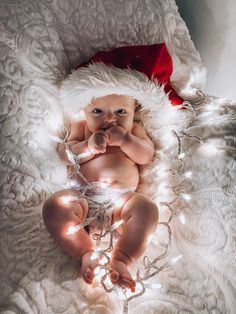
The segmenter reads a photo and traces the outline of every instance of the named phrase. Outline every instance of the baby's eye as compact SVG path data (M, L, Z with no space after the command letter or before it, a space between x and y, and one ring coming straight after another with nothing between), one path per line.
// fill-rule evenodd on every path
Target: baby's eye
M102 111L100 108L95 108L92 110L92 113L98 114L103 112Z
M119 114L125 114L126 112L126 110L124 109L120 109L116 110L116 113Z

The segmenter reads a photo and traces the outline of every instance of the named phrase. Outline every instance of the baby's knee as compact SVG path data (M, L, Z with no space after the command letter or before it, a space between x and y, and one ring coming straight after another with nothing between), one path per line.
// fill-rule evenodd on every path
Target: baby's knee
M155 225L157 225L158 221L158 208L156 204L148 197L142 194L137 193L133 195L133 196L126 204L124 208L123 214L130 217L130 216L134 216L141 221L145 222L146 221L150 222Z
M80 198L78 194L73 193L69 193L66 189L65 191L61 191L54 194L46 200L45 204L44 202L42 213L43 213L43 219L46 226L50 226L55 224L59 224L71 220L73 221L76 217L82 221L87 215L88 209L88 205L86 199Z

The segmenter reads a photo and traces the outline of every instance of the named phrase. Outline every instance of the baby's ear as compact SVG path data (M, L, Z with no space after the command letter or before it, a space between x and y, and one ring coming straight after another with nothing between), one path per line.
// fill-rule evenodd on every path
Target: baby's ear
M139 112L141 108L141 103L140 105L136 99L135 102L135 113Z

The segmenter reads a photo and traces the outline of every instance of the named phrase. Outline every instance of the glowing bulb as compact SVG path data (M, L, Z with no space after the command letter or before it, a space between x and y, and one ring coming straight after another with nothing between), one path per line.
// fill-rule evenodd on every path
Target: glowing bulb
M114 292L115 290L115 292L119 298L123 299L125 295L124 294L122 290L121 291L120 287L115 287Z
M152 283L154 284L149 284L145 285L146 287L154 290L159 289L163 288L162 287L162 285L157 283Z
M68 203L73 202L79 200L79 197L77 196L67 195L69 196L65 196L61 197L62 202L65 204L70 204Z
M115 230L116 229L121 225L123 224L123 220L120 220L116 222L111 226L111 231Z
M104 282L106 286L110 286L113 285L109 277L107 276L105 280L104 281Z
M175 265L183 256L184 255L179 255L175 257L170 260L170 264Z
M100 255L96 252L93 252L90 258L90 260L96 260L99 256Z
M121 207L123 205L123 201L121 197L119 198L118 198L114 200L113 201L114 205L117 207Z
M58 143L62 143L63 142L59 137L51 135L48 136L55 142Z
M137 282L136 287L137 291L141 291L143 288L141 284L142 283ZM146 286L146 285L145 284L145 286Z
M217 153L218 151L217 147L214 145L210 143L205 143L201 145L203 146L202 147L204 151L204 152L210 155L213 155Z
M183 193L182 196L184 199L188 201L191 200L191 196L187 194Z
M178 216L179 219L182 224L185 224L186 222L186 218L184 214L182 213L181 212Z
M70 226L68 229L67 233L65 234L69 235L73 234L77 232L81 229L82 229L82 226L81 225L78 225L74 226Z
M66 148L65 152L66 151L67 158L70 163L74 165L75 164L76 164L75 158L74 157L72 153Z
M105 274L106 276L106 270L105 269L101 269L100 273L95 277L100 281Z
M205 109L209 110L216 111L219 109L217 106L213 105L210 104L210 105L205 106ZM220 107L220 109L221 109L221 108Z
M148 245L152 240L153 238L153 234L152 234L150 235L149 236L147 241Z
M74 226L70 226L66 234L69 235L74 233L75 232L74 229L75 229Z
M74 120L80 120L85 118L85 114L83 110L82 110L78 113L76 113L72 114L72 116Z
M80 159L84 158L91 155L92 153L88 150L86 150L86 151L82 153L77 155L76 158L77 160Z
M108 261L106 257L103 257L100 261L101 266L102 265L105 265L107 262Z
M178 155L178 159L182 159L186 156L185 153L181 153Z
M159 194L163 195L167 195L169 191L168 189L168 185L163 182L159 184L158 189Z
M101 282L102 277L106 275L106 270L101 268L102 267L97 266L99 267L97 267L94 269L94 273L96 280L96 282Z
M158 172L158 177L161 178L165 177L167 175L168 171L168 169L166 167L162 166L163 167L159 167Z
M99 266L97 266L94 270L94 275L97 276L101 271L101 267Z
M184 173L184 176L187 178L191 178L192 176L192 172L190 171L188 171Z

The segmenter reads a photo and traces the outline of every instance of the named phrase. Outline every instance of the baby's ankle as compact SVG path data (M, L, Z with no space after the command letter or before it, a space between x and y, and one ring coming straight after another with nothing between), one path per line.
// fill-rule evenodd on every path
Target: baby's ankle
M83 263L83 260L88 258L88 256L92 255L92 254L94 251L94 249L89 249L85 251L81 254L80 259L80 263Z
M111 259L111 263L118 260L118 261L122 262L128 266L129 265L133 263L133 259L126 253L119 249L115 249L114 253L112 255Z

